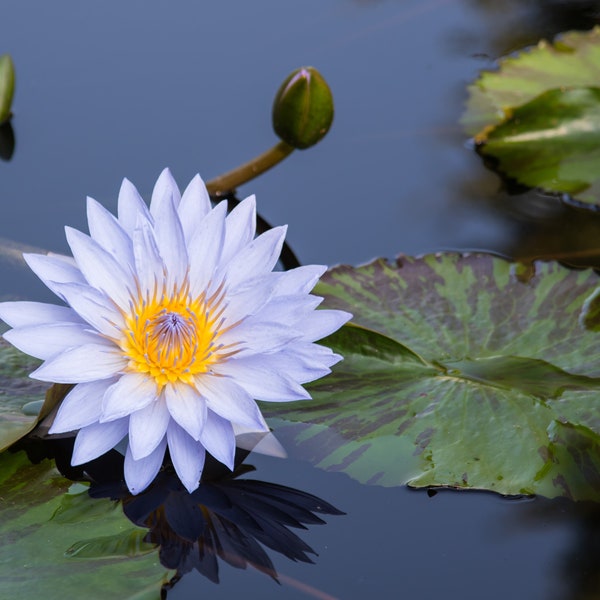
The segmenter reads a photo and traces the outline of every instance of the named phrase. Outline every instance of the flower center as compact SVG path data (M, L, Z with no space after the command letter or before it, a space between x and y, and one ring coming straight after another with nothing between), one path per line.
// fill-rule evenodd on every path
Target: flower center
M222 306L223 293L221 289L207 300L204 295L194 299L190 297L186 287L168 294L163 292L159 297L156 290L150 295L142 296L132 302L129 314L125 315L126 329L119 345L129 359L128 370L150 375L161 388L168 383L180 382L192 384L195 376L210 371L210 366L221 358L217 352L223 347L218 344L218 338L223 331Z

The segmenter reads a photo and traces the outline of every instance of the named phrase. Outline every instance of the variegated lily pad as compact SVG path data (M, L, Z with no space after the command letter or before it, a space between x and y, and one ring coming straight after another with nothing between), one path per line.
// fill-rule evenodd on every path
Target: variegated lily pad
M492 490L505 494L536 494L600 500L600 335L596 332L598 275L591 270L570 270L556 263L540 263L527 267L487 255L444 254L400 259L393 265L382 259L358 268L340 266L327 273L318 289L328 307L352 311L357 328L349 325L326 341L346 357L329 376L310 386L314 401L262 406L278 427L278 435L293 437L290 452L326 469L343 471L365 483L387 485L446 486Z

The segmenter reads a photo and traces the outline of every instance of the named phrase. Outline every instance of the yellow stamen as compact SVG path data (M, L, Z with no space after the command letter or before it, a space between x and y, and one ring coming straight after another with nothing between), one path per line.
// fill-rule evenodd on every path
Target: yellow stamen
M192 385L195 376L209 371L211 366L220 359L218 338L224 332L222 315L225 308L222 301L224 297L222 285L208 300L205 293L192 299L187 284L177 289L159 291L156 285L153 292L139 293L138 298L132 300L129 312L125 314L126 328L119 345L129 359L128 370L150 375L161 388L168 383L180 382Z

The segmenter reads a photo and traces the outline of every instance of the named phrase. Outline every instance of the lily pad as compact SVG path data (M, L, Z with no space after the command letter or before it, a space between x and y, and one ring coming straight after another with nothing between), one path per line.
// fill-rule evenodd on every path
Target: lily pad
M600 430L600 336L594 329L595 302L598 277L592 270L572 270L552 262L523 266L488 255L443 254L416 258L402 257L393 265L382 259L358 268L340 266L327 273L317 288L327 307L351 311L359 327L347 326L324 342L346 357L329 376L309 386L314 401L263 406L282 437L294 437L289 452L328 470L343 471L365 483L384 485L445 486L491 490L505 494L535 494L600 500L600 467L598 439Z
M106 499L91 499L83 485L70 489L71 483L58 474L51 461L45 460L36 465L30 464L24 452L14 454L0 453L0 575L3 596L9 598L60 600L82 594L91 599L118 598L160 598L161 584L168 580L168 572L160 565L157 550L140 540L145 530L133 526L124 515L119 505Z
M507 112L532 100L548 90L597 86L600 79L600 26L587 32L569 32L562 35L553 43L542 40L534 47L501 59L497 71L486 71L468 88L469 94L467 109L461 120L469 135L477 135L483 128L495 125L504 120Z

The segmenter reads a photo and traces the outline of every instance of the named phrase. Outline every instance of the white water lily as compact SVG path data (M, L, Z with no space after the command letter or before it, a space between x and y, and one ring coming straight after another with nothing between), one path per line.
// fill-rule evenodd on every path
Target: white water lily
M325 375L341 357L315 342L336 330L351 317L347 312L316 309L321 299L309 294L326 267L304 266L285 272L274 272L287 228L279 226L255 238L255 197L246 198L228 216L224 201L213 208L202 180L197 175L181 195L169 171L165 169L154 187L149 210L133 185L124 179L118 198L118 219L92 199L88 199L87 212L90 236L68 227L65 232L74 257L29 254L24 257L34 272L67 306L30 302L0 303L0 317L13 328L3 336L19 349L45 361L31 376L42 381L76 384L61 404L49 433L78 431L71 464L83 464L126 442L124 466L127 485L134 495L149 486L161 467L167 446L178 477L190 492L198 487L206 452L233 469L236 433L269 431L255 400L290 401L310 398L301 385Z

